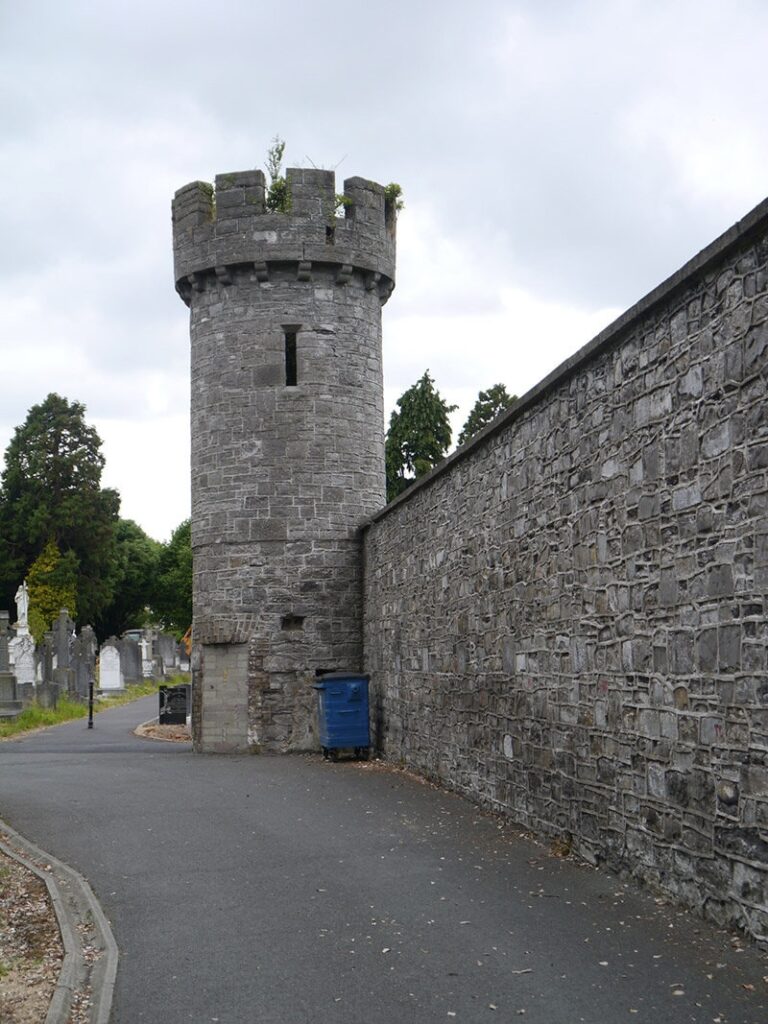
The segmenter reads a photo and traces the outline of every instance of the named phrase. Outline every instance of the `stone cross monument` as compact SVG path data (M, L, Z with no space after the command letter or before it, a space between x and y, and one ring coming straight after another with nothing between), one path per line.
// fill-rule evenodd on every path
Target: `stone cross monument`
M343 204L338 200L332 171L288 169L289 210L267 212L264 175L259 170L218 175L214 186L194 181L177 192L172 206L176 289L190 309L192 394L191 398L193 595L193 738L198 751L221 751L306 749L316 745L312 724L316 673L335 669L356 671L362 668L361 524L385 503L381 309L394 287L396 210L382 186L358 177L345 180Z
M65 608L60 610L59 615L53 624L53 630L56 660L56 666L52 676L59 687L60 692L74 696L74 673L71 663L71 645L75 624L69 615L68 610Z

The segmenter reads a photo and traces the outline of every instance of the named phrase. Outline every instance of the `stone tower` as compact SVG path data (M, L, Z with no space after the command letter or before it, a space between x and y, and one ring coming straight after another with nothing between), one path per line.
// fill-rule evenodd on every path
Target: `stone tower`
M332 171L288 169L289 212L266 211L264 174L254 170L216 176L215 188L197 181L177 191L172 205L176 289L190 309L191 356L192 540L194 559L193 680L193 733L196 750L216 752L305 749L314 746L312 684L321 671L362 669L362 589L361 524L385 503L381 307L394 288L396 211L381 185L356 177L345 181L343 204L338 203Z

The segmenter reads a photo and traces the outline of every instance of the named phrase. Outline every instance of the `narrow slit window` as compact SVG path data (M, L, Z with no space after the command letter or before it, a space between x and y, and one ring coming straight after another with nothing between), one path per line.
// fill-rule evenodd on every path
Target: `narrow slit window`
M285 330L285 380L286 386L297 386L297 334L295 330Z

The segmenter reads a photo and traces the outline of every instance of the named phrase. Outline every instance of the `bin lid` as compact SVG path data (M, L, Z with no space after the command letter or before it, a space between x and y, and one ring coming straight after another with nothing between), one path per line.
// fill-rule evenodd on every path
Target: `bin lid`
M327 683L343 681L369 682L371 677L367 674L355 672L330 672L324 674L319 677L317 682L313 684L313 688L318 689L324 689Z

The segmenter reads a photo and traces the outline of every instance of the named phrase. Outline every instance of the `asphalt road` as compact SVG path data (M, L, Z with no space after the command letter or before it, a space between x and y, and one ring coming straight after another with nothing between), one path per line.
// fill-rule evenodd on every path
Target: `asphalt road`
M688 1024L765 1024L768 1019L768 959L752 947L599 871L555 857L461 799L374 763L327 763L314 756L260 757L194 756L187 745L137 739L131 729L155 713L155 697L99 714L92 732L80 720L0 746L0 817L32 841L86 875L112 924L121 955L113 1016L115 1024L387 1024L520 1021L536 1024Z

